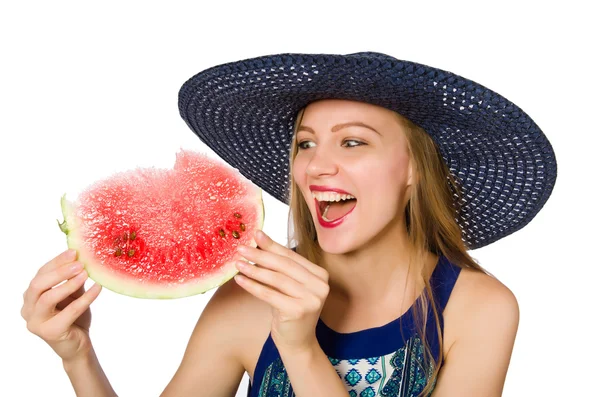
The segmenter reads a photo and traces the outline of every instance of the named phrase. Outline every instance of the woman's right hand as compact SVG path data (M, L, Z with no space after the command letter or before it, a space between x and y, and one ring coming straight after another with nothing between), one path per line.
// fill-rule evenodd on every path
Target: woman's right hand
M76 252L68 249L41 267L23 295L24 302L21 312L22 317L26 320L28 330L43 339L65 362L84 356L91 348L89 333L91 318L90 304L96 299L101 290L101 285L95 284L85 292L84 283L87 278L87 273L80 262L76 262Z

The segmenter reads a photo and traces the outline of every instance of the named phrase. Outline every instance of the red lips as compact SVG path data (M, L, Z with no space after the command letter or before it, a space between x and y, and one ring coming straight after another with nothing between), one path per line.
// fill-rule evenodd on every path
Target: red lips
M351 193L344 191L344 190L328 186L310 185L309 188L312 191L316 191L335 192L341 194L351 194Z
M323 219L318 199L314 199L316 211L320 226L327 228L331 228L336 227L343 223L346 217L354 210L355 206L345 215L335 220L331 221L327 221ZM330 192L334 192L340 194L344 194L353 195L348 192L341 189L329 186L311 185L309 187L311 191Z

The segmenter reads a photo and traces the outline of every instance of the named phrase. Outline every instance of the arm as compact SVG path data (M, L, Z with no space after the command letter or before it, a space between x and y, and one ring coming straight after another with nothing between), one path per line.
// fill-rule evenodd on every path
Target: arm
M117 396L98 362L89 335L91 320L90 304L100 295L101 287L95 284L86 291L84 287L87 274L82 263L76 261L76 250L67 250L52 259L40 268L23 295L22 317L27 321L27 329L47 343L62 360L66 372L77 396Z
M102 288L96 284L85 292L84 285L87 275L82 264L76 261L76 251L67 250L54 258L39 269L23 296L24 302L20 313L26 321L28 330L48 343L63 361L63 365L77 396L117 396L98 361L89 336L91 317L90 305L98 296ZM239 352L246 350L252 339L256 340L257 332L267 332L255 324L258 312L252 297L231 281L218 289L204 310L193 332L182 362L177 372L163 393L162 397L207 395L219 397L235 395L244 371Z
M233 396L237 391L245 370L242 364L240 351L249 346L253 331L247 327L255 318L256 313L251 304L249 295L230 280L217 290L203 311L192 333L181 363L174 376L161 395L163 397L205 396L218 397Z
M115 397L117 396L98 361L97 357L93 348L90 348L86 354L75 361L63 361L63 367L67 374L77 396L108 396Z
M218 397L235 395L244 372L237 352L245 338L239 333L240 325L235 322L244 321L242 313L252 313L247 304L248 298L244 299L242 290L231 282L223 285L215 293L203 311L192 334L181 363L173 378L160 397L178 397L208 395ZM92 347L87 354L72 361L64 362L63 365L72 384L77 396L117 396L100 365Z
M501 396L517 331L519 319L519 308L516 298L509 289L496 280L484 274L475 274L469 283L473 288L465 288L471 291L459 297L460 309L457 337L448 352L443 366L439 374L433 397L459 396L468 397L494 397Z
M259 248L244 246L237 247L239 252L254 265L244 261L238 261L236 265L242 274L235 276L236 282L253 296L266 303L272 308L271 334L287 372L295 395L299 397L317 397L321 396L340 397L349 395L339 376L320 347L316 338L315 328L325 300L329 293L329 276L326 270L269 238L264 232L258 231L255 236Z
M342 381L326 355L315 340L315 343L310 350L299 352L288 351L280 349L279 352L289 377L296 396L327 397L347 397L348 393Z

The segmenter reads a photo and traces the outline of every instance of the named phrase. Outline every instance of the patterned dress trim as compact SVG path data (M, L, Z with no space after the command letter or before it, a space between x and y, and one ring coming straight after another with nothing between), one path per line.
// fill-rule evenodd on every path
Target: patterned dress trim
M424 389L428 380L433 377L434 366L430 365L428 370L424 372L424 348L421 339L415 336L408 340L404 347L392 353L380 357L349 359L338 359L329 357L330 361L352 397L399 397L418 396ZM295 395L280 356L266 369L260 385L258 397L291 397Z

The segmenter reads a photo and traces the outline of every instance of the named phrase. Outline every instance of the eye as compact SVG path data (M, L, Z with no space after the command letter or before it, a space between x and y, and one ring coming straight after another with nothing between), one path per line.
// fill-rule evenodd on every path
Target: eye
M348 140L344 140L342 146L347 147L355 147L364 145L366 144L362 142L357 140L351 139L346 139ZM306 140L307 141L302 141L297 144L298 149L301 150L305 150L309 148L314 146L309 146L309 144L313 144L314 145L314 142Z
M308 149L308 148L306 144L314 143L310 141L302 141L297 144L299 150L303 150Z
M351 139L347 139L349 140L345 140L344 143L345 144L349 142L354 143L346 147L355 147L364 145L364 143L360 141Z

